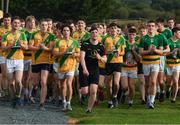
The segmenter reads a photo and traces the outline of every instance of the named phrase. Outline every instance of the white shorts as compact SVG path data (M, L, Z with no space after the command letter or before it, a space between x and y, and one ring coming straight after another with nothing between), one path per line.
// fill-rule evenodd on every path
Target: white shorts
M0 64L5 64L6 62L6 58L2 56L0 56Z
M32 61L30 60L24 60L24 71L29 71L31 67Z
M78 76L79 74L79 63L77 63L75 69L75 74L73 75Z
M58 73L59 64L56 62L54 62L53 65L53 69L55 73Z
M7 73L12 73L16 71L23 71L24 67L24 63L23 60L16 60L6 59L6 61Z
M126 77L133 78L137 78L137 71L132 71L134 70L130 71L122 70L121 75L121 77Z
M160 61L159 68L159 72L164 72L165 70L165 56L160 56Z
M152 72L159 72L159 64L149 64L147 65L143 65L143 71L145 76L151 75L149 74Z
M68 71L70 72L62 73L58 73L58 78L60 79L64 79L71 76L73 77L74 75L74 71Z
M178 72L176 73L180 72L180 66L175 66L171 67L167 67L167 75L170 75L170 77L173 73Z

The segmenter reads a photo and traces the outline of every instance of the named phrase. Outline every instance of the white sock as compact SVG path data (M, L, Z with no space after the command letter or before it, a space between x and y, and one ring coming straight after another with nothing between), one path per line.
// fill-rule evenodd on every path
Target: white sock
M113 95L114 98L117 98L117 95Z
M68 102L66 103L70 105L71 104L70 101L66 101Z
M129 100L128 102L129 104L133 104L133 100Z
M66 103L66 100L63 100L63 103Z
M107 102L110 104L112 104L112 100L111 100Z
M155 95L151 95L150 98L150 102L153 103L154 103L155 99Z

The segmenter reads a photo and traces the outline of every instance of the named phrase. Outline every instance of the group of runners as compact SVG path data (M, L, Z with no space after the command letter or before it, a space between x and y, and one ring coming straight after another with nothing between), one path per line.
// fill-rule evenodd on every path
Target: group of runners
M0 37L1 41L0 54L1 78L0 83L0 96L10 99L13 108L21 104L23 99L23 104L30 103L35 103L38 89L40 89L39 109L45 110L44 106L48 98L52 102L58 100L63 111L72 110L71 103L73 92L78 94L80 104L83 105L88 97L87 113L91 113L96 101L102 101L107 90L106 98L108 99L108 108L117 107L120 103L124 103L126 96L129 108L133 106L133 99L135 95L135 89L136 79L139 78L139 82L141 97L141 104L147 104L148 108L154 109L155 98L158 98L160 102L164 101L165 95L173 103L175 103L179 87L180 57L180 23L175 22L173 18L168 19L166 23L164 19L159 18L155 21L149 21L137 26L131 25L127 25L124 32L117 23L111 23L107 26L103 23L95 23L87 30L85 21L80 19L76 22L66 21L66 23L54 22L51 18L42 19L38 22L34 16L28 16L24 21L17 16L11 17L11 14L5 13L3 19L0 29Z

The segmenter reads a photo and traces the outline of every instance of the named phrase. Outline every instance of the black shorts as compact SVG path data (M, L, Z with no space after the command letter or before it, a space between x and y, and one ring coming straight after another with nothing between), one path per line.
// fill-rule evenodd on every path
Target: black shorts
M97 69L97 72L90 73L89 76L85 76L82 71L79 71L79 79L80 89L82 87L86 87L91 85L89 84L97 84L98 86L99 80L99 72Z
M137 74L144 74L143 71L143 64L142 63L138 63L137 66Z
M99 75L106 75L106 69L104 68L99 68Z
M53 70L53 64L49 64L49 73L55 73L53 72L54 68Z
M38 73L42 71L40 70L45 70L50 71L50 64L38 64L36 65L32 65L32 73Z
M121 72L121 68L122 64L120 63L106 63L106 75L110 75L114 72Z

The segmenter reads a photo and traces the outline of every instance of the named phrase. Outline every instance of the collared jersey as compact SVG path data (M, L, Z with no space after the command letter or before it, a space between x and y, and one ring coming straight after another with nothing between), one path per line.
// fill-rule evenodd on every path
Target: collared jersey
M150 37L148 34L146 35L141 38L140 44L140 48L143 48L144 50L148 50L150 46L154 46L159 49L161 47L163 47L163 43L162 39L163 40L161 36L157 34L153 37ZM142 63L145 64L159 64L160 62L160 55L159 55L155 53L150 53L147 55L143 55L142 58Z
M171 67L174 66L179 66L180 64L180 56L178 52L178 50L175 54L168 56L166 56L166 62L167 66ZM176 41L171 40L173 39L168 39L169 47L170 47L170 51L171 53L174 49L179 48L180 50L180 39Z
M7 32L10 32L11 30L11 26L7 28L6 28L3 26L1 26L0 29L0 40L2 43L2 39L3 35ZM5 55L4 51L3 53L1 49L0 52L0 56L5 56Z
M59 40L58 38L55 43L55 46L53 51L56 52L66 52L69 47L71 47L72 44L76 44L75 45L72 50L72 52L80 53L80 49L78 45L78 42L76 40L72 39L67 40L63 39ZM77 58L73 57L68 56L63 65L62 63L62 66L59 66L59 70L57 70L61 73L69 72L70 71L74 71L75 69L76 63L76 59ZM64 56L58 58L58 63L61 63L59 62L63 60L61 60L63 57Z
M123 50L121 49L124 49L126 45L125 46L125 41L124 37L120 36L117 36L113 37L109 35L107 35L103 40L104 45L105 49L106 52L111 51L113 51L114 47L115 47L117 42L120 42L120 45L117 49L117 50L119 53ZM113 57L111 61L109 62L112 63L122 63L123 61L123 57L121 56L117 57Z
M17 31L17 32L13 34L12 32L8 32L3 35L2 46L19 46L18 43L18 41L22 41L25 45L27 45L27 41L26 36L25 34L19 31ZM20 49L11 49L10 51L5 53L5 57L9 59L18 60L24 59L23 49L19 48ZM9 56L10 55L12 56Z
M78 41L82 42L88 40L90 37L90 33L86 31L82 32L78 31L76 31L72 34L72 38Z
M135 70L137 70L137 61L136 61L132 51L133 48L135 48L135 51L138 51L138 44L136 42L132 43L129 42L129 40L126 40L126 44L125 53L123 57L123 62L122 69L127 70L132 70L130 71Z
M30 45L38 47L40 44L44 44L44 40L45 41L47 42L47 46L46 44L45 46L49 47L52 42L54 42L54 38L55 39L53 34L49 33L45 33L43 36L42 33L39 31L38 31L33 34L31 39L29 43ZM33 51L32 58L32 63L33 65L40 64L49 64L49 60L51 55L51 52L43 50L35 50L37 51ZM36 58L37 53L40 53L38 57Z
M29 42L32 37L32 35L36 32L38 31L34 30L32 31L34 32L30 32L26 29L23 29L22 32L24 32L26 36L28 44L29 46ZM24 60L32 60L32 51L28 50L25 50L24 53Z

